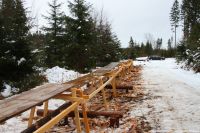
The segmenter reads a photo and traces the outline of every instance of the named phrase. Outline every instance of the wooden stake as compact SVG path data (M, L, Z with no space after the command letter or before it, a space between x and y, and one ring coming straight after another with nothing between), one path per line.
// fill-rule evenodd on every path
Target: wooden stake
M112 83L113 96L113 97L117 97L116 86L116 78L113 78L112 82L111 85Z
M45 117L47 115L48 109L48 100L44 102L44 112L43 117Z
M77 133L81 133L81 127L79 115L78 106L77 106L74 111L75 117L75 121L77 129ZM72 91L72 97L76 97L76 93L77 89L75 88L73 88Z
M86 108L86 103L85 101L82 105L82 112L84 120L85 127L86 131L86 133L89 133L90 131L90 129L87 115ZM80 96L83 97L84 95L83 96L83 91L79 89Z
M29 116L28 127L30 127L32 125L35 112L36 107L32 107L34 108L31 108L30 117Z

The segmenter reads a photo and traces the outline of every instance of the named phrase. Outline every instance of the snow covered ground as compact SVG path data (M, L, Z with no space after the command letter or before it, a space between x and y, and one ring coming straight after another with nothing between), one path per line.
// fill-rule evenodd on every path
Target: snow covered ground
M200 74L196 74L192 71L187 71L180 68L180 66L175 63L175 59L167 59L163 61L136 62L135 61L135 65L143 65L142 77L144 81L143 85L145 90L149 92L149 94L146 99L141 102L136 108L133 108L132 114L136 116L140 115L145 116L148 121L150 122L153 129L152 132L170 132L181 133L185 132L190 133L200 133Z
M143 61L141 62L137 61L133 63L136 65L143 65L142 76L144 90L147 95L140 101L136 103L137 105L132 108L131 115L137 117L142 117L149 121L152 127L152 132L166 132L181 133L185 132L190 133L199 133L200 131L200 74L196 74L192 71L187 71L180 68L180 66L175 63L175 59L167 59L163 61ZM22 120L28 118L29 110L21 115L13 118L9 120L4 124L0 126L0 133L17 133L21 131L27 127L27 121ZM80 75L76 72L65 70L61 68L56 67L46 71L45 73L50 83L59 83L74 79ZM51 100L50 104L51 110L57 107L64 101L59 101ZM111 130L107 132L112 132Z

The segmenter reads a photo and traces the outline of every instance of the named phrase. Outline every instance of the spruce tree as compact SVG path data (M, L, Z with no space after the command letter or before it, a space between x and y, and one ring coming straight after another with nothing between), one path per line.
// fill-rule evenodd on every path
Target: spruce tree
M52 67L57 65L60 66L66 66L66 56L65 58L66 43L64 40L64 13L60 11L60 9L62 5L62 3L57 3L57 0L53 0L52 3L48 3L49 7L51 8L50 11L49 16L44 16L44 17L48 22L48 26L44 27L43 28L46 33L47 42L46 43L46 55L47 53L46 63L48 67Z
M190 49L195 49L200 46L200 42L198 41L200 38L199 31L200 33L200 21L199 23L200 15L200 1L198 0L183 0L182 9L182 17L184 24L184 37L187 44Z
M132 37L130 37L129 46L129 58L131 59L135 59L136 57L136 47Z
M117 37L114 33L112 33L111 25L106 21L105 23L101 18L98 26L97 24L97 47L98 55L97 59L99 63L96 65L100 66L104 66L111 62L118 61L120 56L120 51L119 46L120 48L120 43Z
M176 47L177 29L179 25L180 17L180 9L178 0L175 0L171 9L170 17L172 29L175 34L175 47Z
M83 72L89 71L91 68L95 66L95 58L93 53L95 50L94 32L95 30L94 20L92 18L90 14L90 8L91 8L90 4L86 3L85 0L74 0L73 2L69 2L69 8L72 16L70 17L71 16L66 17L66 34L69 43L68 52L68 59L69 67L78 71Z
M19 88L24 90L26 86L27 87L30 82L24 80L30 76L34 71L33 67L34 63L34 62L29 45L30 45L29 42L26 37L27 37L28 31L29 31L28 20L26 16L25 11L23 4L21 0L3 0L2 3L1 15L0 15L2 20L1 25L2 23L2 29L1 34L2 32L0 48L1 49L0 66L0 80L1 84L2 84L6 83ZM22 82L26 84L22 85Z

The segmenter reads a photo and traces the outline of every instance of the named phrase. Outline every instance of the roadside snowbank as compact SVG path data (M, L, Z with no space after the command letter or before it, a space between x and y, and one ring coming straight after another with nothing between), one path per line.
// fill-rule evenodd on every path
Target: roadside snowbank
M79 73L72 70L67 70L63 68L61 68L57 66L54 67L50 69L47 69L44 73L44 74L48 80L49 83L63 83L77 78L81 75Z

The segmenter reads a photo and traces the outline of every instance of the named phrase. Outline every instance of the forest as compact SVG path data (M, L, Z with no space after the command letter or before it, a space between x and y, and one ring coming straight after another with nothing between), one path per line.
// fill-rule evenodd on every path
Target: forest
M49 22L40 29L34 32L30 30L36 26L33 22L34 18L28 17L28 9L24 7L24 1L20 0L0 0L0 91L3 91L6 87L8 85L12 86L14 92L19 93L42 83L46 80L44 76L41 75L41 71L56 66L77 71L81 73L85 73L98 66L99 67L104 66L110 63L125 59L134 59L143 56L158 55L166 57L176 57L178 61L186 61L187 66L191 67L197 71L200 71L200 19L200 2L197 0L184 0L181 4L176 0L171 10L170 17L174 34L175 32L175 37L168 39L167 48L163 48L163 38L158 38L157 40L153 40L149 37L145 43L137 43L130 34L130 40L127 40L128 47L123 49L116 33L113 32L112 25L103 13L104 12L96 12L91 3L89 3L84 0L73 0L73 2L68 1L68 7L65 9L70 11L70 15L66 15L61 8L63 3L59 3L58 0L53 0L48 3L50 9L47 16L42 16ZM183 25L183 38L181 42L176 43L176 29L182 27L179 25ZM175 38L175 46L174 43L174 39Z

